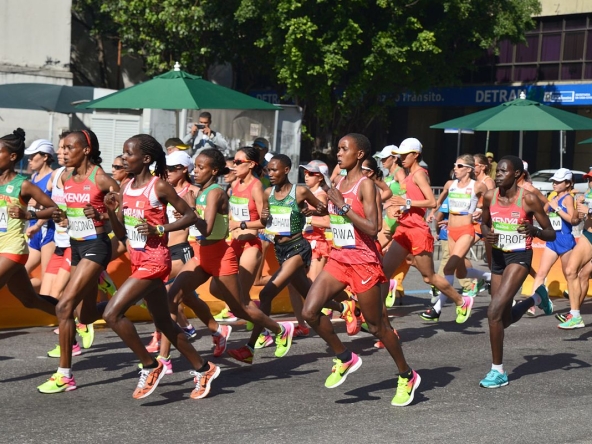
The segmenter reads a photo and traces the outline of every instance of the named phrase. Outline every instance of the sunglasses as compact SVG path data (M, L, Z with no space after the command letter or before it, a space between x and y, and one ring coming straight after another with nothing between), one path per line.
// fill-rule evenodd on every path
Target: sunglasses
M469 168L473 169L474 167L470 165L460 163L456 163L455 162L454 167L459 168Z
M113 169L118 171L124 169L124 166L122 165L117 165L113 164L112 166L112 170Z
M311 172L307 170L305 170L304 173L305 176L319 176L322 174L315 172Z
M249 162L253 162L249 160L234 159L233 162L233 163L235 166L239 166L240 165Z
M174 172L183 168L183 166L181 165L176 165L172 166L168 166L166 167L168 172Z
M373 172L373 170L372 169L368 167L362 166L361 169L365 171Z

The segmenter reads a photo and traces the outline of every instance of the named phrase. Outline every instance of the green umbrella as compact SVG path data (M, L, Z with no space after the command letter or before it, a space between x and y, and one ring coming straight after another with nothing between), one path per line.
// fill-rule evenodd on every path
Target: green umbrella
M67 114L76 113L87 113L92 111L75 108L74 103L85 100L92 100L94 87L71 86L39 83L16 83L0 85L0 108L22 109L37 110Z
M454 128L469 129L476 131L520 131L519 157L522 157L522 131L534 131L557 130L561 131L572 130L592 130L592 119L542 104L538 102L525 99L522 92L521 98L481 111L434 125L429 128L438 129Z
M586 139L580 142L577 143L579 144L588 144L592 143L592 138L587 138L589 139Z
M213 83L181 70L175 64L175 69L144 82L79 106L83 108L122 109L167 109L171 110L190 109L233 109L256 110L281 110L282 108L231 89Z

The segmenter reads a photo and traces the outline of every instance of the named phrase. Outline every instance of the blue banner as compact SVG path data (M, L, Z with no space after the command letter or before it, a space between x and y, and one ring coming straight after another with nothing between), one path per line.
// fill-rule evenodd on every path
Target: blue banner
M522 91L526 92L526 98L549 105L561 105L565 106L592 105L592 83L584 84L538 85L508 86L480 86L449 88L432 88L426 92L417 94L411 93L402 93L397 98L397 105L410 107L423 106L478 106L489 107L519 98Z

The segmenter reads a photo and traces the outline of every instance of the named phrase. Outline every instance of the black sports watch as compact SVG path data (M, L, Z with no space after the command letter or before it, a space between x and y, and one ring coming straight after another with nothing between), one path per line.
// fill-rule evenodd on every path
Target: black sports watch
M341 208L341 214L344 215L351 209L351 206L348 204L344 204Z
M247 225L245 221L242 221L240 224L240 228L243 230L246 230L247 229Z

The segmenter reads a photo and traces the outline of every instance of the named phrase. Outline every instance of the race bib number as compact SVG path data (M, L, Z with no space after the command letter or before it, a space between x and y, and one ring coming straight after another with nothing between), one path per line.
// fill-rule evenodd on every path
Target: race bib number
M448 194L449 208L449 212L453 214L462 215L470 214L469 213L471 202L471 194L457 193L452 192Z
M345 216L341 216L332 214L330 216L330 224L334 246L338 248L355 248L356 245L354 227L350 219Z
M8 228L8 208L7 201L3 200L0 200L0 233L6 233Z
M87 218L84 214L84 208L67 208L66 212L69 224L68 226L70 237L76 240L91 240L97 238L97 233L92 219Z
M549 218L551 223L552 228L556 231L561 231L563 225L563 221L561 217L556 213L554 212L549 214Z

